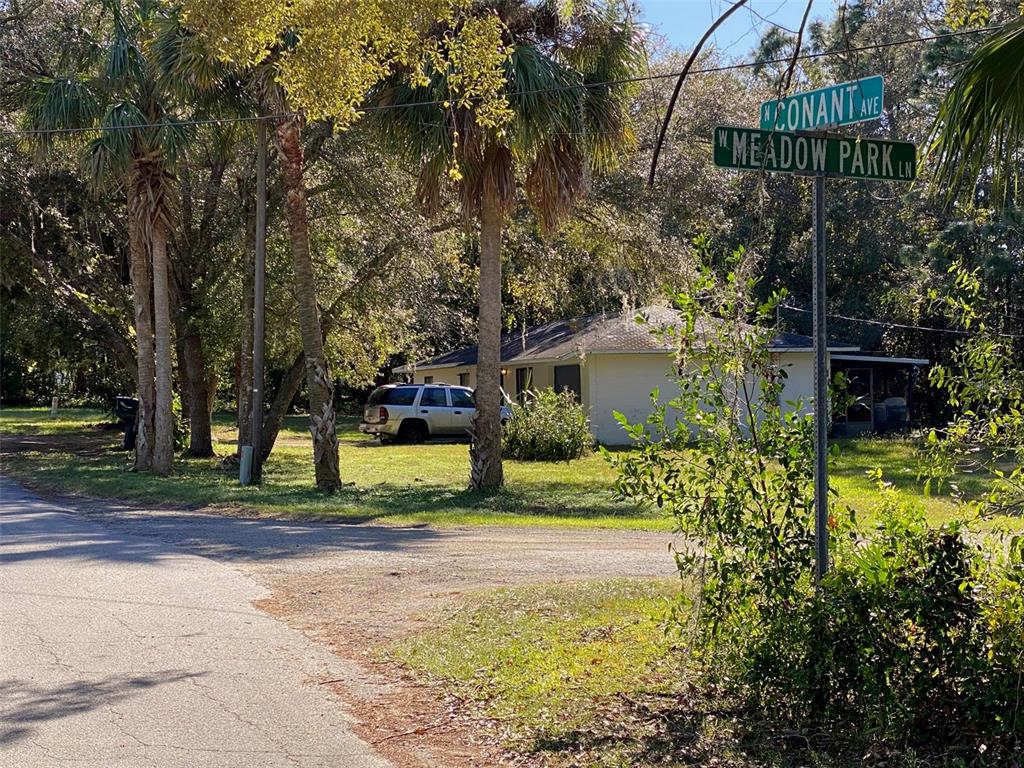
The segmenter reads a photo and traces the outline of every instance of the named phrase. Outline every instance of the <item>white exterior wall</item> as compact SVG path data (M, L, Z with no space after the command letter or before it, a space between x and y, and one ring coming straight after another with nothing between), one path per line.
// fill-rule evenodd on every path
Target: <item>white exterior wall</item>
M781 407L784 413L794 410L786 403L802 401L801 413L809 413L813 411L814 384L814 356L812 351L806 352L789 352L772 355L777 364L787 372L787 377L781 397Z
M659 388L659 403L666 403L680 393L671 375L673 371L673 357L665 353L631 353L627 354L592 354L587 356L584 377L590 384L583 400L590 408L591 430L599 442L606 445L626 445L631 441L612 414L616 411L622 413L632 424L645 420L652 410L651 393L655 388Z
M509 397L515 397L516 375L516 369L522 367L529 367L533 369L533 382L532 389L537 390L553 387L553 368L552 364L542 363L527 365L518 365L514 363L508 363L503 366L506 371L504 378L504 388ZM469 373L468 386L475 389L476 383L476 364L469 366L452 367L429 369L417 369L412 376L413 383L423 384L426 377L433 377L433 384L442 384L459 385L459 374Z
M584 390L584 401L590 408L591 429L598 441L606 445L629 445L629 438L612 414L616 411L623 413L632 424L645 420L652 410L650 395L655 388L659 388L659 403L665 404L680 393L673 377L673 356L661 353L634 353L630 354L592 354L586 358L583 380L589 384ZM776 362L786 370L787 377L782 396L784 410L793 410L785 406L785 402L803 400L803 413L813 410L813 354L809 352L786 352L775 355ZM754 381L752 395L756 398L759 393L759 384Z
M473 366L466 366L434 369L416 370L412 377L412 383L423 384L426 377L433 377L433 383L438 384L442 384L459 385L459 373L469 373L469 381L467 385L472 388L476 386L475 365Z
M581 361L581 379L582 401L589 409L592 433L604 445L625 445L631 442L612 414L616 411L623 413L631 423L642 422L651 412L651 391L659 388L659 402L665 404L680 392L673 378L673 356L666 353L635 353L609 354L591 353ZM813 353L800 351L774 354L775 363L786 369L787 377L782 396L784 411L786 401L803 401L803 412L813 411ZM415 383L423 383L425 377L432 376L434 383L459 384L459 373L469 372L469 387L476 386L476 374L474 365L416 371L412 378ZM553 365L548 363L532 364L534 389L553 386ZM514 398L516 364L506 364L505 391ZM565 360L564 364L572 364L574 360Z

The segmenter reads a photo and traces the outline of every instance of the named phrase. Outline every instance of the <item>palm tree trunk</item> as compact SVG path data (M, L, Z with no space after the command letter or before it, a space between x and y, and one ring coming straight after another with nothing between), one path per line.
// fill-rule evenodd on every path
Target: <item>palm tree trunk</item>
M503 484L500 376L501 298L501 253L502 215L497 201L492 194L485 194L481 207L477 382L475 393L476 412L473 428L473 440L470 447L470 487L474 490L491 490L499 488Z
M137 471L148 471L152 469L154 441L155 382L151 264L144 222L143 204L138 186L133 182L128 185L128 197L127 206L129 225L130 274L132 286L136 348L137 388L139 404L137 420L136 450L133 468Z
M309 402L316 483L319 490L330 491L339 489L338 449L333 398L333 382L325 359L316 296L315 280L309 245L307 206L304 184L303 153L301 142L301 118L295 117L279 121L276 130L282 173L286 195L286 214L290 237L293 262L293 287L297 303Z
M169 282L165 223L155 211L152 232L153 302L155 338L155 388L156 392L155 429L152 469L158 475L169 475L172 469L174 440L174 426L172 409L171 354L171 323L169 301Z

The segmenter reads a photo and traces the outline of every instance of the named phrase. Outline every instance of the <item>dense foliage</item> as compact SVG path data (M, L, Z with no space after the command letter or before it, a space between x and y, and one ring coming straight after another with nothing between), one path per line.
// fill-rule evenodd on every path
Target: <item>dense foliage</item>
M476 225L461 222L459 184L436 184L437 219L427 222L418 214L417 165L393 153L376 128L352 121L360 104L381 94L359 91L373 72L407 73L410 61L432 56L437 65L453 57L476 74L458 83L445 114L455 114L494 85L495 59L470 63L475 41L491 40L496 30L482 26L457 35L415 40L378 12L394 4L373 0L351 5L370 10L365 31L388 44L350 60L359 69L340 91L314 87L345 76L343 56L357 29L338 26L322 3L240 3L200 0L183 4L191 28L160 3L151 4L167 34L165 83L173 115L230 118L289 107L260 101L279 72L309 111L301 133L310 253L324 352L339 408L348 408L396 365L476 340L480 250ZM770 63L754 69L692 72L680 96L653 190L643 185L650 151L672 83L668 77L638 84L627 92L634 144L618 151L618 169L602 178L587 174L573 213L557 231L543 231L522 187L517 188L502 235L501 309L505 329L647 303L694 275L693 236L709 231L718 247L713 267L721 275L730 250L745 245L761 278L755 290L761 300L784 288L788 298L777 311L785 330L809 332L810 270L807 264L809 203L805 178L727 173L713 167L706 140L715 124L749 124L761 100L776 92L784 68ZM96 403L131 391L135 372L125 189L110 187L99 198L88 194L90 173L77 162L91 134L67 136L42 160L23 135L0 136L0 245L4 402L48 402L51 393ZM947 209L929 196L926 182L909 189L877 183L837 182L829 184L829 252L828 283L831 336L872 350L951 363L960 328L927 295L950 287L954 259L974 270L992 304L989 328L1013 335L1024 299L1020 209L994 206L989 175L980 175L972 202ZM180 392L196 454L213 451L205 405L245 409L251 361L251 271L254 230L255 132L248 123L196 126L184 133L170 185L175 225L168 242L175 389ZM855 128L866 135L925 142L950 83L986 35L967 35L911 44L895 43L946 28L947 6L858 0L843 4L833 19L811 25L801 49L821 56L800 62L792 80L795 89L880 73L887 84L883 119ZM83 71L82 61L103 49L111 4L95 0L15 2L0 17L0 128L6 132L30 126L21 97L30 83L53 82ZM281 413L310 403L304 377L281 151L269 147L267 447L272 445ZM638 41L654 75L678 71L686 55L650 34ZM944 397L923 386L915 393L915 416L927 424L944 424L950 413ZM425 23L458 5L435 0L400 5L416 18L408 32L448 28ZM774 28L746 58L776 59L794 50L794 37ZM1003 24L1019 15L1016 1L986 2L988 24ZM466 170L443 141L440 180ZM199 99L199 86L231 72L219 85L227 99ZM292 22L323 31L298 40L280 31ZM712 50L697 60L701 71L729 62ZM1024 356L1024 338L1002 338L1011 356ZM843 319L848 317L901 324L890 326ZM491 102L501 120L502 99Z
M594 447L594 438L590 432L587 412L570 390L556 392L552 389L544 389L530 394L526 404L512 406L512 414L504 425L503 452L508 458L531 461L568 461L580 458Z
M677 335L678 394L655 400L656 410L646 423L627 425L637 449L625 455L608 454L621 473L616 487L625 497L660 507L673 517L685 543L675 555L688 594L675 619L705 680L752 706L757 713L802 727L812 724L832 730L831 738L999 765L1020 748L1024 725L1017 703L1024 692L1024 548L1021 537L989 539L985 549L965 522L934 527L879 477L878 524L865 528L833 498L829 523L833 566L817 591L813 582L813 461L811 419L780 400L784 371L776 368L766 348L769 305L753 301L748 259L736 252L727 281L719 283L707 268L676 301L686 321Z

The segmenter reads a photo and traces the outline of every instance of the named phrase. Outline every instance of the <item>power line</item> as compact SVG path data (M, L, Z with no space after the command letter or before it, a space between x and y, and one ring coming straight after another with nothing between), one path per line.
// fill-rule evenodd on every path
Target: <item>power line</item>
M11 130L0 132L0 135L42 135L87 133L131 129L165 128L176 127L214 125L256 122L268 120L280 119L292 116L296 113L280 113L276 114L242 117L200 119L176 121L168 121L157 123L144 123L113 126L98 126L67 128Z
M172 123L148 123L117 126L97 126L80 128L28 129L0 131L1 136L18 136L88 133L117 130L156 128L175 126L196 126L254 122L292 117L297 113L282 113L256 116L176 121ZM839 50L801 54L796 60L811 60L953 38L975 34L998 32L1008 25L950 32L878 43ZM669 72L588 83L582 83L508 92L507 96L524 96L578 89L590 89L616 85L624 85L678 78L681 72ZM774 64L784 64L795 60L790 56L766 60L741 62L691 70L688 76L703 75L734 71ZM366 105L354 108L360 112L374 112L425 106L442 106L446 100L434 100L401 104L388 104Z
M970 336L978 335L974 332L965 330L921 326L853 317L840 314L827 314L827 318L837 319L880 327L894 328ZM779 304L781 308L801 313L809 314L813 311L787 304ZM999 337L1015 339L1018 335L1013 334L997 333Z

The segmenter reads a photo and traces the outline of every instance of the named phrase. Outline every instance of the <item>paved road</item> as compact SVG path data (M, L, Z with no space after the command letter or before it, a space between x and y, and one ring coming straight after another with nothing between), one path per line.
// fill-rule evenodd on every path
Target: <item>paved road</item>
M318 680L359 680L359 669L252 607L252 601L267 597L267 590L224 558L202 557L160 535L160 520L152 520L156 535L139 524L129 530L39 500L10 481L0 477L0 767L11 768L64 765L129 768L314 766L383 768L389 764L353 735L342 709Z

